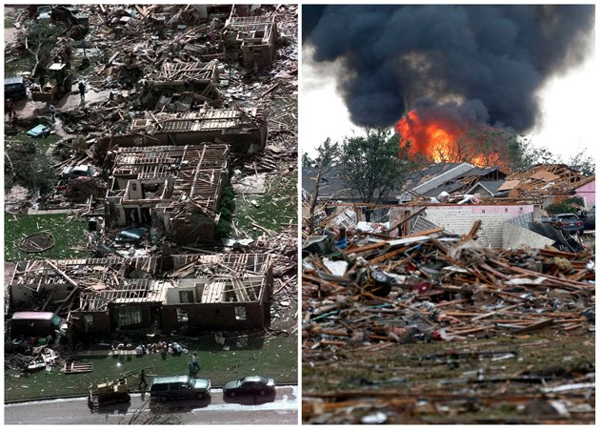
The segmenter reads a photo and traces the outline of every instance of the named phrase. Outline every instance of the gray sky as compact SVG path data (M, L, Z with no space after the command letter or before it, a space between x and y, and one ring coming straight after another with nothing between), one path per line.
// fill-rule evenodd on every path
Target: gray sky
M569 70L567 74L551 78L538 94L542 101L542 117L537 128L527 135L536 146L545 146L566 160L584 148L597 159L600 123L598 101L598 73L594 73L595 63L593 51L582 66ZM311 58L311 49L305 47L302 53L302 72L300 99L300 149L314 155L314 148L320 145L328 137L335 141L354 134L361 134L360 128L351 123L347 109L336 90L336 74L338 70L335 63L315 65Z

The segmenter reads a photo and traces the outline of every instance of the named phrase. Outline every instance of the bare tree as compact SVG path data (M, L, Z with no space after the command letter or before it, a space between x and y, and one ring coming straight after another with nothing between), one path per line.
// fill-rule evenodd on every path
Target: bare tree
M315 190L311 198L307 228L308 234L312 233L316 225L316 220L315 211L321 189L323 177L330 172L333 167L338 154L338 144L336 143L332 144L330 139L328 138L322 145L317 148L318 154L312 163L317 170L314 179L316 181ZM308 155L302 159L309 163Z

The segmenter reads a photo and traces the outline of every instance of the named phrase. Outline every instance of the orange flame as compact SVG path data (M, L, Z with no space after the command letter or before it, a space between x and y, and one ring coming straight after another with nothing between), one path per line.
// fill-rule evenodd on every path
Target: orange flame
M440 120L426 119L419 116L415 110L411 111L397 123L395 129L401 135L403 144L410 142L410 154L413 155L419 153L436 162L449 162L456 150L456 142L467 130L458 124L454 123L449 120Z
M470 138L467 133L473 128L455 121L450 118L429 118L421 116L413 109L395 125L395 130L401 135L401 145L405 146L410 142L409 155L421 154L436 163L445 162L468 162L477 166L484 167L502 164L502 156L498 153L492 152L484 153L478 149L475 139ZM486 125L477 124L477 129L490 128Z

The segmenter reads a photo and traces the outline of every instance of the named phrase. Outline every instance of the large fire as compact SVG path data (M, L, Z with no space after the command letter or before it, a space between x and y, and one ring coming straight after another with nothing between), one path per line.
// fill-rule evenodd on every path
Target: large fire
M401 145L405 146L410 143L408 152L412 155L421 154L436 163L445 162L467 162L482 167L498 165L500 160L500 155L495 152L482 153L479 149L472 132L474 128L465 125L448 118L431 118L420 116L416 110L411 111L396 124L395 129L401 136ZM476 129L486 129L491 127L477 124Z

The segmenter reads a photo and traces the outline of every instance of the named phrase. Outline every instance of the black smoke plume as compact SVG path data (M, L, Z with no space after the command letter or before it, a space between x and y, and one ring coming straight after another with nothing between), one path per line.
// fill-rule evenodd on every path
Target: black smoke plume
M477 107L476 118L489 118L489 123L507 125L518 131L532 129L539 114L539 101L536 94L547 79L582 63L593 42L594 5L579 5L425 6L328 6L304 5L303 10L303 40L314 48L314 61L319 62L342 60L343 66L339 87L355 124L369 126L391 126L422 97L429 97L444 103L451 101L467 102Z

